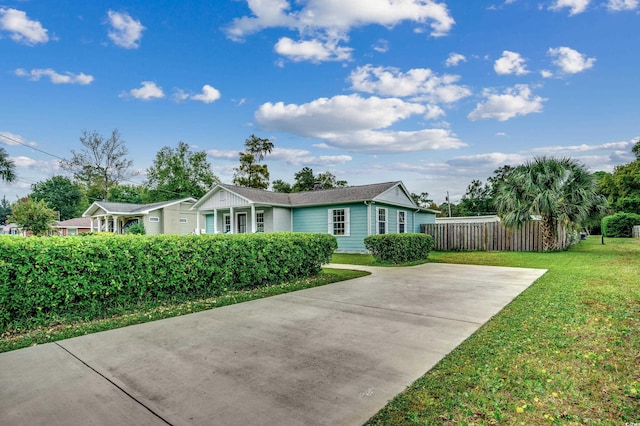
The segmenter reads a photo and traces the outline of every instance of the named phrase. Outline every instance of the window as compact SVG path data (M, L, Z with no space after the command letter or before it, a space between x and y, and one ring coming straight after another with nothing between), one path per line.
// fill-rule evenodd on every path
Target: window
M245 213L238 213L237 216L237 232L240 233L246 233L247 231L247 214Z
M387 232L387 209L385 208L378 208L377 210L378 234L386 234Z
M188 219L186 218L179 218L179 223L184 224L188 223Z
M223 231L225 234L231 232L231 219L230 214L224 214L223 217Z
M77 235L78 233L78 232L77 228L68 228L67 231L67 235Z
M398 228L397 232L400 233L406 233L406 212L404 211L399 211L397 212L398 216L397 220L398 224Z
M264 232L264 226L265 228L264 219L264 212L260 211L256 213L256 231L259 232Z
M149 222L158 222L160 221L159 217L149 217Z
M329 222L328 233L335 236L349 236L350 232L350 217L349 219L350 212L348 208L341 209L331 209L327 211L329 216L328 221Z

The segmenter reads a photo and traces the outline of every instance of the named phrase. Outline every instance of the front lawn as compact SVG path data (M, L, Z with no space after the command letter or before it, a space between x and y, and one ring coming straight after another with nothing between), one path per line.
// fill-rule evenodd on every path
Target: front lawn
M183 300L163 303L151 302L144 305L123 307L122 312L109 318L97 319L93 321L75 322L62 319L55 325L24 330L18 330L0 335L0 352L5 352L25 347L122 327L196 312L290 292L360 277L368 274L367 272L325 268L320 274L311 278L282 284L239 291L229 291L217 297L197 300Z
M640 423L640 242L635 239L605 239L606 245L600 245L600 237L591 237L566 252L549 253L477 252L432 252L429 260L434 262L543 268L549 271L467 340L390 403L369 421L369 425L504 424L540 425L545 424L604 424L619 425Z

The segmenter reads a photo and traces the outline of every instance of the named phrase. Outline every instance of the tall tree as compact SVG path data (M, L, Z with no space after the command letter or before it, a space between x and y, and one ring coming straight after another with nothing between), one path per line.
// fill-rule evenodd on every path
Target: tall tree
M322 189L342 188L347 186L347 180L337 180L336 176L327 170L326 172L318 174L316 177L316 182L318 182Z
M294 175L294 183L292 187L292 192L301 192L313 190L316 180L316 178L312 169L308 167L304 167Z
M9 158L8 154L4 148L0 146L0 181L11 182L15 181L16 177L15 170L15 163Z
M493 195L491 186L485 183L484 186L481 181L474 179L467 188L466 193L462 196L459 207L464 216L489 214L495 212Z
M165 146L157 153L152 166L147 169L147 179L144 186L149 190L148 202L163 201L180 198L193 197L197 199L202 197L214 184L219 182L218 178L213 172L205 151L192 152L187 144L180 141L175 149Z
M79 153L71 149L72 157L61 161L60 165L62 169L73 173L75 178L86 185L88 194L92 193L91 188L99 188L98 198L108 202L109 189L119 183L135 175L131 169L133 162L127 158L128 150L117 129L114 129L110 137L106 139L96 131L88 132L84 129L79 140L83 147ZM94 198L88 201L95 201Z
M518 227L530 220L534 214L542 217L541 226L544 252L557 249L557 225L581 224L595 209L604 209L605 199L596 192L596 183L593 175L588 172L584 166L570 158L538 157L514 169L498 187L495 201L498 212L506 226Z
M269 139L263 138L259 138L253 134L249 138L245 140L245 151L239 153L240 166L234 169L235 172L233 182L235 185L259 189L267 189L269 185L269 172L266 164L261 164L267 154L272 152L274 145Z
M32 192L29 196L34 200L44 200L48 206L54 211L59 212L60 220L66 220L80 216L86 204L84 193L82 188L79 184L72 182L69 178L61 176L53 176L53 177L32 185Z
M636 213L640 214L640 140L632 147L632 151L636 157L636 160L626 164L615 166L613 173L597 172L598 176L598 186L599 190L608 200L612 210L618 212Z
M117 185L109 189L109 199L111 202L115 202L135 204L142 204L146 203L148 199L147 190L143 186L133 185Z
M11 215L12 211L10 202L6 199L6 196L3 196L2 200L0 200L0 225L6 225L7 223L7 217Z
M24 231L30 232L34 235L47 235L52 229L57 217L57 213L48 207L44 200L37 201L28 197L21 199L12 206L12 214L6 219L11 223L15 223Z
M271 185L274 192L283 193L291 193L292 191L292 185L280 179L276 180L274 180Z
M432 204L433 200L429 198L429 193L427 192L423 192L419 194L411 193L411 197L416 204L420 207L426 207Z

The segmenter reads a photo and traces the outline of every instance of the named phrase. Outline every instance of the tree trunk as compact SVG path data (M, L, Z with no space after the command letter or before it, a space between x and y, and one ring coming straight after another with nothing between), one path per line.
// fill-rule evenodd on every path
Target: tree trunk
M556 223L555 218L551 215L542 215L541 228L543 243L543 251L545 252L552 251L556 249Z

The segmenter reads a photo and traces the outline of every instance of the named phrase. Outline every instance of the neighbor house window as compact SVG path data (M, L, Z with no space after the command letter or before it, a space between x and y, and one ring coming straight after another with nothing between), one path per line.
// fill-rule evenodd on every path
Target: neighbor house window
M256 231L259 232L264 232L265 228L264 217L264 212L256 212Z
M68 228L67 231L67 235L77 235L78 233L77 228Z
M344 208L342 209L332 209L328 210L328 216L329 222L328 233L335 236L349 236L350 232L350 212L348 208Z
M397 232L400 233L406 233L406 212L404 211L398 211L398 216L397 220L398 224L398 228Z
M378 208L377 211L378 233L379 234L386 234L387 232L387 209L385 208Z
M186 218L179 218L179 223L184 224L188 223L188 219Z
M149 217L149 222L158 222L160 221L159 217Z
M229 214L224 214L223 219L223 225L224 233L230 233L231 231L231 218Z

